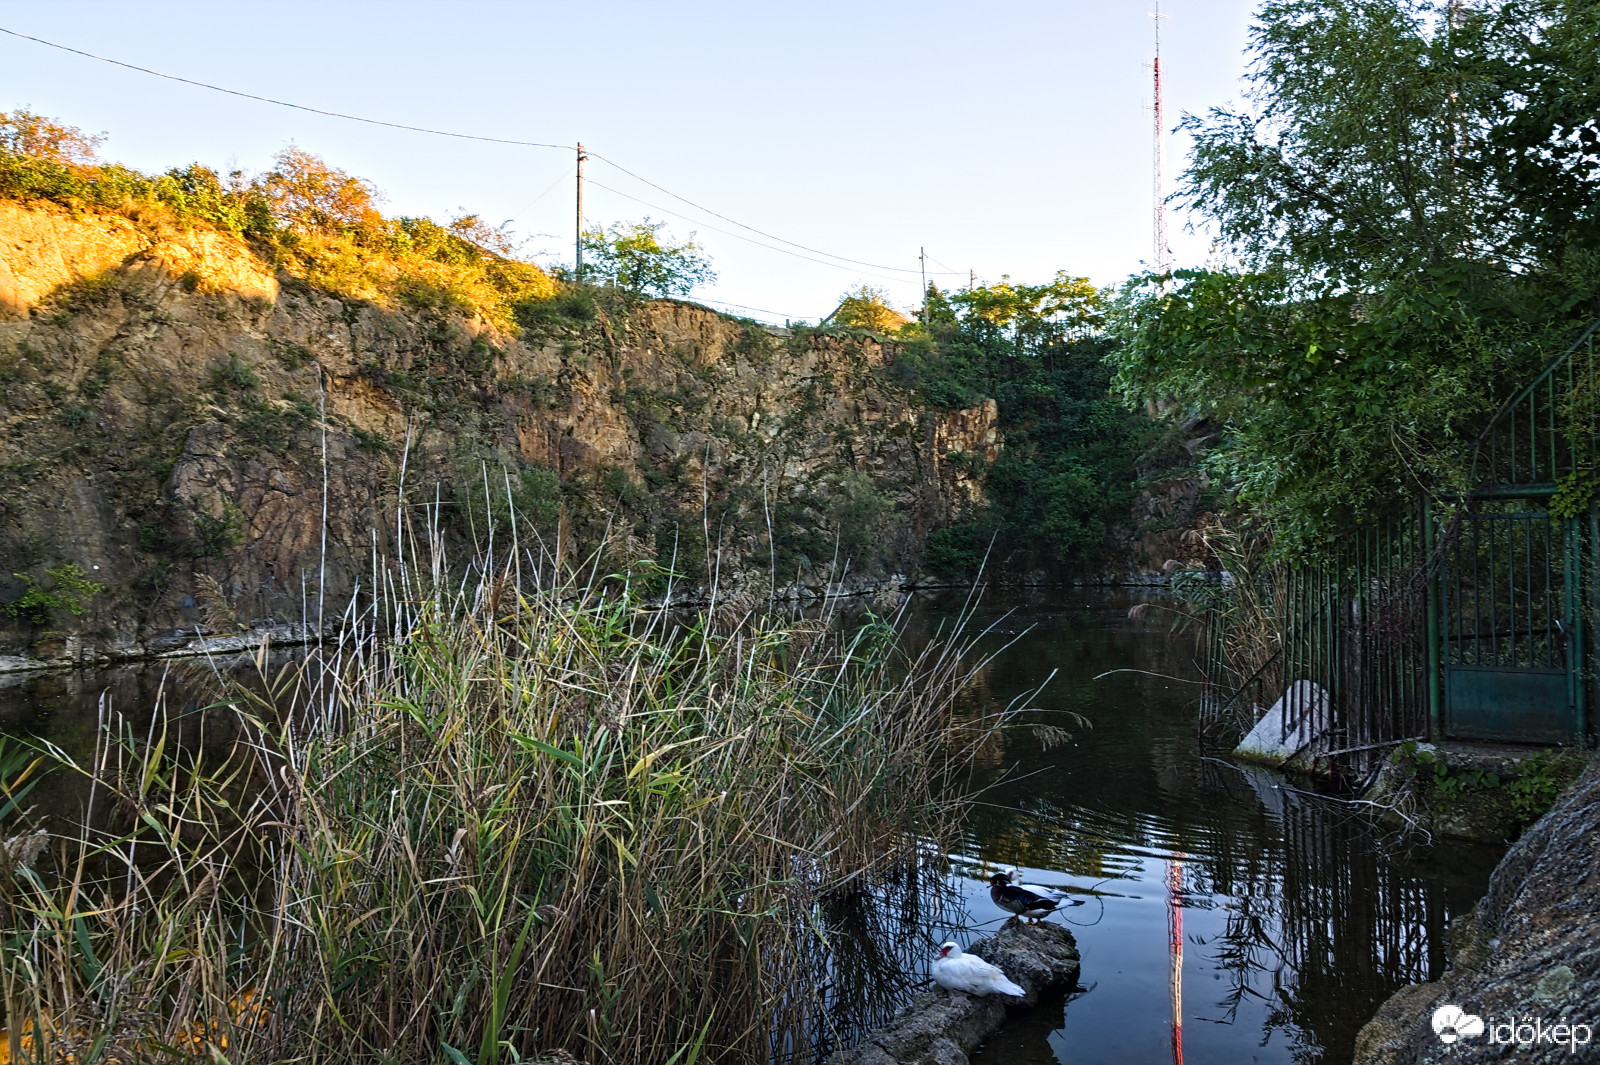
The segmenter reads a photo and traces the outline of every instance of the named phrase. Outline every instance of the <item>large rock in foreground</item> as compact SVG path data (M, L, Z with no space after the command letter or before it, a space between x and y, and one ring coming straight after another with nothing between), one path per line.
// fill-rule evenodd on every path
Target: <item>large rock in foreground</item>
M992 938L976 941L964 950L997 965L1027 992L1023 1000L1001 995L979 997L939 988L917 994L885 1027L869 1032L859 1045L837 1056L838 1065L967 1065L967 1054L999 1030L1009 1010L1030 1010L1048 990L1075 986L1080 971L1079 955L1073 935L1063 926L1047 923L1025 925L1012 920Z
M1487 892L1470 919L1452 928L1453 968L1438 982L1407 987L1392 997L1358 1035L1354 1065L1402 1065L1469 1060L1506 1060L1526 1064L1600 1060L1600 759L1595 759L1555 806L1510 849L1493 874ZM1433 1028L1434 1014L1449 1005L1467 1015L1459 1037L1447 1044ZM1442 1020L1464 1020L1441 1014ZM1481 1019L1481 1030L1469 1018Z

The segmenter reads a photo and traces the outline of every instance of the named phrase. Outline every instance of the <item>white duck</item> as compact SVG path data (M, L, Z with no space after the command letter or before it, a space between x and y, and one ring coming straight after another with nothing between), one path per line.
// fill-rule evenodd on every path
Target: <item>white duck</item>
M940 946L938 956L931 965L931 976L935 983L944 988L966 992L973 995L984 996L994 992L1021 997L1027 995L1024 989L1006 977L1002 970L981 958L963 953L959 945L954 942L946 942Z

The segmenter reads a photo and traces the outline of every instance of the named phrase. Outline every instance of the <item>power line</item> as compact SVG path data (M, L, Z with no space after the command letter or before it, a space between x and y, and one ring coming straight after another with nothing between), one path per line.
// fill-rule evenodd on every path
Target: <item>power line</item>
M567 175L563 172L543 191L531 201L515 211L510 217L514 219L537 204L560 184L567 180Z
M627 169L598 153L590 153L592 157L653 188L700 211L767 238L801 250L837 259L854 265L909 274L919 274L917 269L896 267L856 260L799 244L747 225L696 203L665 188ZM948 271L955 274L960 271Z
M773 246L710 224L676 210L654 204L596 181L591 177L586 179L587 184L600 188L646 207L671 215L714 231L765 249L836 269L855 272L852 267L816 258L783 248ZM879 276L875 279L894 284L915 284L911 279L895 278ZM600 158L593 153L589 153L589 158Z
M102 56L0 27L0 32L62 51L160 78L238 97L321 115L373 125L457 139L521 146L570 150L570 146L460 133L408 125L330 111L231 89L158 71Z
M0 26L0 33L89 59L167 80L236 97L324 116L376 126L461 140L516 146L570 150L572 146L462 133L381 120L318 108L250 93L160 71L89 52ZM916 276L919 270L866 262L805 246L745 224L681 196L597 153L588 152L586 157L598 160L676 200L737 227L795 249L853 265ZM669 209L655 205L595 182L590 182L633 201L696 223L714 231L777 251L794 254L727 231ZM809 259L820 264L842 268L838 264ZM899 283L900 279L878 278ZM946 270L953 275L960 271Z
M782 317L787 320L804 319L815 316L792 315L786 312L779 312L774 310L754 307L706 297L697 297L691 296L686 298L691 302L706 303L752 311Z

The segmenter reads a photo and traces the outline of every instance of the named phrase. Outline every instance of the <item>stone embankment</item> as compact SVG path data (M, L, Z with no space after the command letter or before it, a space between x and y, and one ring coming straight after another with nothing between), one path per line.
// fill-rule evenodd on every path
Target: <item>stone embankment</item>
M1439 981L1404 988L1386 1003L1358 1035L1354 1065L1419 1065L1451 1061L1504 1060L1525 1064L1600 1060L1600 838L1600 761L1597 757L1554 806L1513 845L1492 875L1487 893L1470 916L1459 920L1451 928L1451 967ZM1435 1013L1451 1005L1466 1015L1459 1037L1447 1044L1434 1029Z
M1012 920L991 938L974 942L964 950L995 964L1028 992L1022 1000L998 994L980 997L939 988L917 994L886 1026L868 1033L861 1043L837 1056L835 1065L966 1065L969 1054L1002 1027L1009 1011L1033 1009L1044 993L1075 986L1081 966L1074 938L1068 929L1047 922L1028 926Z

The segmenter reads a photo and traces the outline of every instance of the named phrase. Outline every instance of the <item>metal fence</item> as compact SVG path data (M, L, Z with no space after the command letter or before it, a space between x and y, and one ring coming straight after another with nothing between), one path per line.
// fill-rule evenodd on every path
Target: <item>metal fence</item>
M1251 583L1206 613L1205 670L1209 711L1219 717L1284 702L1279 741L1316 732L1315 755L1331 757L1374 750L1411 738L1466 738L1545 743L1586 741L1600 607L1600 323L1599 321L1496 413L1476 443L1471 468L1475 487L1466 493L1440 493L1354 531L1317 566L1276 566L1233 579ZM1551 513L1551 500L1566 494L1560 513Z
M1308 724L1310 715L1328 715L1318 728L1320 753L1331 756L1429 732L1427 534L1433 519L1420 507L1366 527L1342 544L1325 564L1313 567L1277 566L1252 578L1263 586L1256 595L1266 619L1241 618L1218 609L1207 612L1206 671L1215 714L1260 711L1284 697L1281 742ZM1275 625L1274 651L1245 673L1228 653L1240 643L1229 625ZM1301 680L1317 685L1318 697L1297 697L1290 687Z

